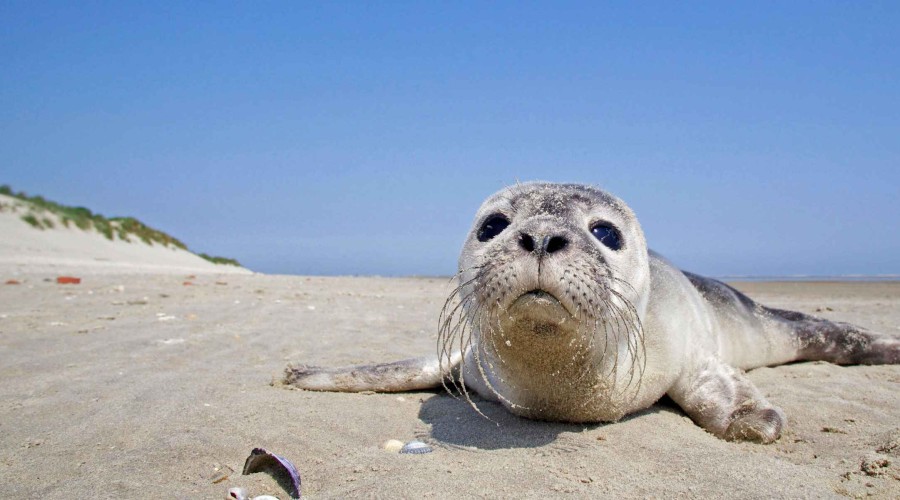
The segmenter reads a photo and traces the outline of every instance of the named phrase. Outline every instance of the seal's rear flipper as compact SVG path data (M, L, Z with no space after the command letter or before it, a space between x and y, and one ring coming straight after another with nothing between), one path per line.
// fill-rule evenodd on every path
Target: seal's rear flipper
M414 358L390 363L351 366L339 368L329 368L306 366L287 366L283 382L303 389L320 391L351 392L373 391L378 392L398 392L429 389L441 387L443 378L459 365L461 356L453 356L449 365L445 357L442 367L437 357Z
M771 314L789 324L798 340L797 360L806 361L820 360L842 365L855 364L873 365L884 364L900 364L900 338L867 330L851 324L831 321L797 312L770 308L764 308Z

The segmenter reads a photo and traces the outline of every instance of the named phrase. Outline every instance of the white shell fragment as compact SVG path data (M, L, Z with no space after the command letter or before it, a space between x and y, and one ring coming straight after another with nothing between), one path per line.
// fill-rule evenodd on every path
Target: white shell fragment
M430 446L423 442L414 440L407 443L400 449L400 453L405 454L423 454L432 452L433 450Z
M404 443L400 441L395 439L391 439L384 442L382 446L384 450L393 453L398 453L404 447Z

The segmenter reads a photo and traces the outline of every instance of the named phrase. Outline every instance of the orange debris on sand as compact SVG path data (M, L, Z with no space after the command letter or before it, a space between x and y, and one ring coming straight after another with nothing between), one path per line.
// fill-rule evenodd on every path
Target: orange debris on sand
M57 277L57 284L81 284L81 278L69 276L61 276Z

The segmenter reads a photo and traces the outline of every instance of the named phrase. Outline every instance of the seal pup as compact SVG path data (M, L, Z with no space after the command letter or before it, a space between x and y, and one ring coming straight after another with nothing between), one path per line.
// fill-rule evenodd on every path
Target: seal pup
M838 364L900 364L900 338L795 312L764 307L723 282L681 271L649 248L635 214L622 200L594 186L537 182L512 186L489 197L479 210L459 257L458 283L441 312L437 356L381 364L334 368L288 366L283 381L299 388L324 391L408 391L452 386L472 404L469 393L500 403L516 415L533 419L572 422L609 422L648 407L667 394L700 426L720 438L768 443L777 439L787 421L783 411L764 398L742 371L801 360L822 360Z

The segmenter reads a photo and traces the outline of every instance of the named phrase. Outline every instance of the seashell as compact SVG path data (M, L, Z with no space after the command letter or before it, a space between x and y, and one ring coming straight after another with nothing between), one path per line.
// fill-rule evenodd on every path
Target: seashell
M414 440L405 444L400 450L400 454L420 454L429 453L433 451L433 450L430 446L423 442Z
M396 439L392 439L385 442L382 446L386 451L394 453L400 452L404 445L404 443Z
M272 475L278 482L289 494L291 498L297 499L301 498L300 490L301 484L301 480L300 475L295 466L287 459L271 453L261 448L254 448L244 464L243 474L246 475L257 472L266 472Z
M225 499L230 500L249 500L249 495L246 489L238 487L228 488Z

